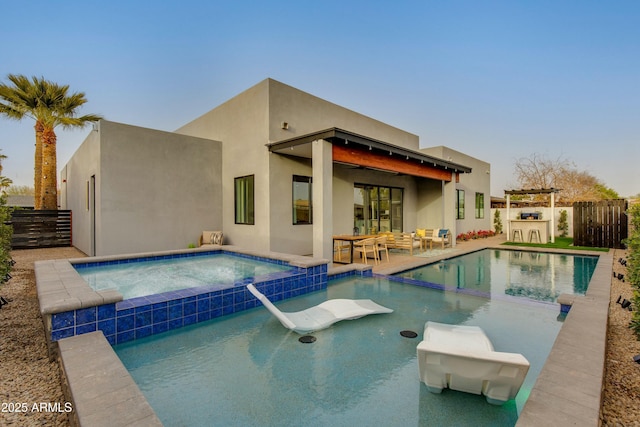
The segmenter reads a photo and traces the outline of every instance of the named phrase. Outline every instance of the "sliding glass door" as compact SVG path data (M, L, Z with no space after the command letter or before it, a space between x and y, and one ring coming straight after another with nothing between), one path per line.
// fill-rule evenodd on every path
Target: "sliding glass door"
M354 233L357 229L358 234L376 234L382 231L402 231L402 188L397 188L385 187L356 184L354 187Z

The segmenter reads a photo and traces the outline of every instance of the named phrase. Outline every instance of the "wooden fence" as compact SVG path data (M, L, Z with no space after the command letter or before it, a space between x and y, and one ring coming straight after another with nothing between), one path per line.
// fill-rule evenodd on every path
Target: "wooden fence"
M628 217L626 212L628 205L626 200L622 199L608 200L594 202L577 202L573 204L573 233L574 245L579 246L611 248L619 249L624 248L622 240L628 238Z
M71 225L72 217L72 212L69 210L16 210L12 214L10 223L13 227L12 249L39 248L67 246L72 246L72 229Z

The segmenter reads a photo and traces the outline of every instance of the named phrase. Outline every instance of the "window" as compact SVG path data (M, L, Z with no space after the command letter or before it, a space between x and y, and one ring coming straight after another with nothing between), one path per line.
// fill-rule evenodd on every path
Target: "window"
M456 190L457 194L456 207L456 219L464 219L465 217L465 194L464 190Z
M483 219L484 217L484 194L482 193L476 193L475 196L475 218L479 219Z
M402 203L403 195L403 190L400 188L382 187L358 184L354 185L354 229L360 234L376 234L382 231L393 231L402 232L402 227L403 207Z
M304 224L312 224L312 177L293 175L293 182L292 200L293 208L293 225Z
M235 224L247 224L252 225L255 223L254 214L254 175L236 178L235 179L234 191L235 207Z

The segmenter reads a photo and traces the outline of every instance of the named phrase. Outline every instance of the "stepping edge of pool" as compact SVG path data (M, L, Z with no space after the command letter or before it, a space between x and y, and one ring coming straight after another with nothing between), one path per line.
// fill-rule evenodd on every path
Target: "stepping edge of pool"
M557 337L545 364L525 404L516 424L517 427L561 425L599 426L599 419L605 371L606 353L606 342L611 283L611 274L613 263L613 253L609 251L600 255L585 296L575 296L571 304L571 308Z
M106 426L123 427L132 425L143 426L159 426L163 425L101 331L97 331L58 340L58 348L62 367L64 388L67 401L73 404L71 425L97 427Z

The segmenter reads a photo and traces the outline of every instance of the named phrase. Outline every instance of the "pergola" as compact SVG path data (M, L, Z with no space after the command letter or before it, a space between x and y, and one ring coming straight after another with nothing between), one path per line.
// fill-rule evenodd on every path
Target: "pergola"
M554 188L544 189L546 188L542 188L540 189L531 189L509 190L505 190L506 199L507 235L507 240L510 240L511 231L509 217L510 219L510 195L525 195L548 194L550 195L550 205L552 213L550 220L550 238L552 243L555 242L555 217L554 213L555 203L555 194L562 190Z

